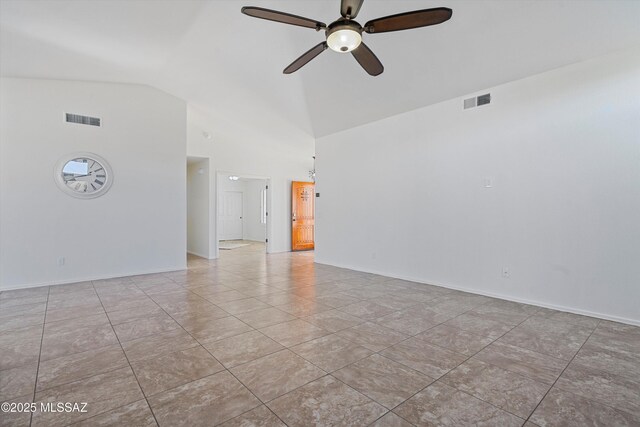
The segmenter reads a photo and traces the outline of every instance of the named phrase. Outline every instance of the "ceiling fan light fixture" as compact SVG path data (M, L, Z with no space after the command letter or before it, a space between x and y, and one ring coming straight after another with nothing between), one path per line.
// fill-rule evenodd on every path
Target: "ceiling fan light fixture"
M242 7L241 12L246 15L257 18L313 29L317 31L325 30L326 40L319 43L304 53L296 59L283 70L283 74L290 74L300 69L328 48L339 53L351 53L360 66L371 76L378 76L384 71L384 67L376 56L362 40L362 32L374 34L413 29L440 24L450 19L453 11L449 8L441 7L411 11L387 16L367 21L364 27L354 20L362 6L364 0L340 0L340 11L341 17L328 25L322 22L284 12L252 6Z
M327 37L327 44L331 50L341 53L347 53L352 51L358 47L362 41L361 33L351 28L345 28L343 29L338 29L330 33Z

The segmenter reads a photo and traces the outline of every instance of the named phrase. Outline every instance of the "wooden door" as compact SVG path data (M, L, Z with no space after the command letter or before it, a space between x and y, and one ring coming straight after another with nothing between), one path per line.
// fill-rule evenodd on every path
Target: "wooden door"
M292 184L292 251L310 250L314 249L314 207L315 185L311 182L294 182Z
M230 191L224 191L222 195L221 202L219 208L221 229L220 236L220 240L241 240L243 237L243 196L242 192Z

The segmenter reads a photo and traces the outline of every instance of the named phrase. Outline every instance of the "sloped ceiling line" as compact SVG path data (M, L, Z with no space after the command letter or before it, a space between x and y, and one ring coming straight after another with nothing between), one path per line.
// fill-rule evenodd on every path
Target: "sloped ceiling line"
M366 42L386 66L384 74L370 78L350 56L328 51L294 74L286 76L281 71L293 60L325 37L322 32L250 18L239 13L244 3L236 0L176 0L154 1L141 0L80 2L72 0L27 1L3 0L0 4L0 74L6 76L106 81L148 84L178 96L227 120L277 135L283 133L319 137L559 67L637 45L640 38L640 2L633 0L602 1L598 0L513 1L493 0L395 0L366 0L357 19L362 22L388 14L446 5L454 10L454 17L443 25L393 33L365 35ZM329 22L339 17L339 0L250 0L245 4L266 7Z

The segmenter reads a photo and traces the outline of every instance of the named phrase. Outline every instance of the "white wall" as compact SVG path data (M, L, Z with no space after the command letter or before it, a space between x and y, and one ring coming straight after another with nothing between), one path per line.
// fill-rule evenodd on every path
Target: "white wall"
M209 161L206 159L201 161L194 160L187 165L187 251L192 254L209 259L209 238L210 234L209 225Z
M244 181L245 212L243 217L244 221L244 239L248 240L264 242L266 235L266 224L261 223L261 200L262 190L265 189L266 181L253 179Z
M230 180L226 174L218 185L221 191L228 191L245 192L245 182L239 179L237 180Z
M187 155L210 158L210 170L220 172L231 172L239 176L254 177L267 177L271 178L270 191L270 252L282 252L291 250L291 181L308 181L308 171L313 168L314 139L309 135L294 127L285 130L280 126L273 129L260 128L229 122L193 106L188 106L187 141ZM216 212L216 173L211 173L210 190L210 212ZM211 255L217 252L217 243L214 236L210 241ZM216 224L215 216L211 214L210 227L215 237ZM211 139L207 138L204 133L211 133Z
M316 261L544 305L640 324L640 51L635 49L573 65L487 90L493 97L491 105L464 111L459 98L318 139L317 144L317 191L321 193L316 206ZM493 183L491 188L484 188L487 177ZM511 277L502 278L503 267Z
M0 288L4 289L179 269L185 268L186 234L186 213L185 169L186 107L185 102L146 86L12 78L0 80ZM111 164L114 176L113 185L107 193L95 199L76 199L62 192L54 183L53 174L55 164L61 157L77 151L95 152ZM102 117L103 126L99 128L65 123L63 117L64 111ZM58 266L58 257L65 257L65 265Z

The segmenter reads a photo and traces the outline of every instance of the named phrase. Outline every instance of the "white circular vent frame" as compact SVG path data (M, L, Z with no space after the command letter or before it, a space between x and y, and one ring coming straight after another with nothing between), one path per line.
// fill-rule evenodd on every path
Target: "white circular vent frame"
M60 190L73 197L83 199L89 199L99 197L106 193L110 188L113 182L113 172L109 163L102 157L94 153L86 152L76 152L63 156L56 164L54 170L54 181ZM65 167L68 163L80 159L85 159L89 162L94 162L98 167L98 176L102 175L104 170L104 178L103 184L96 189L91 191L79 191L73 188L69 184L69 180L65 180L65 175L63 171ZM86 190L91 183L87 181L82 181L89 183L85 186ZM88 167L94 166L89 163ZM90 174L93 172L87 172Z

